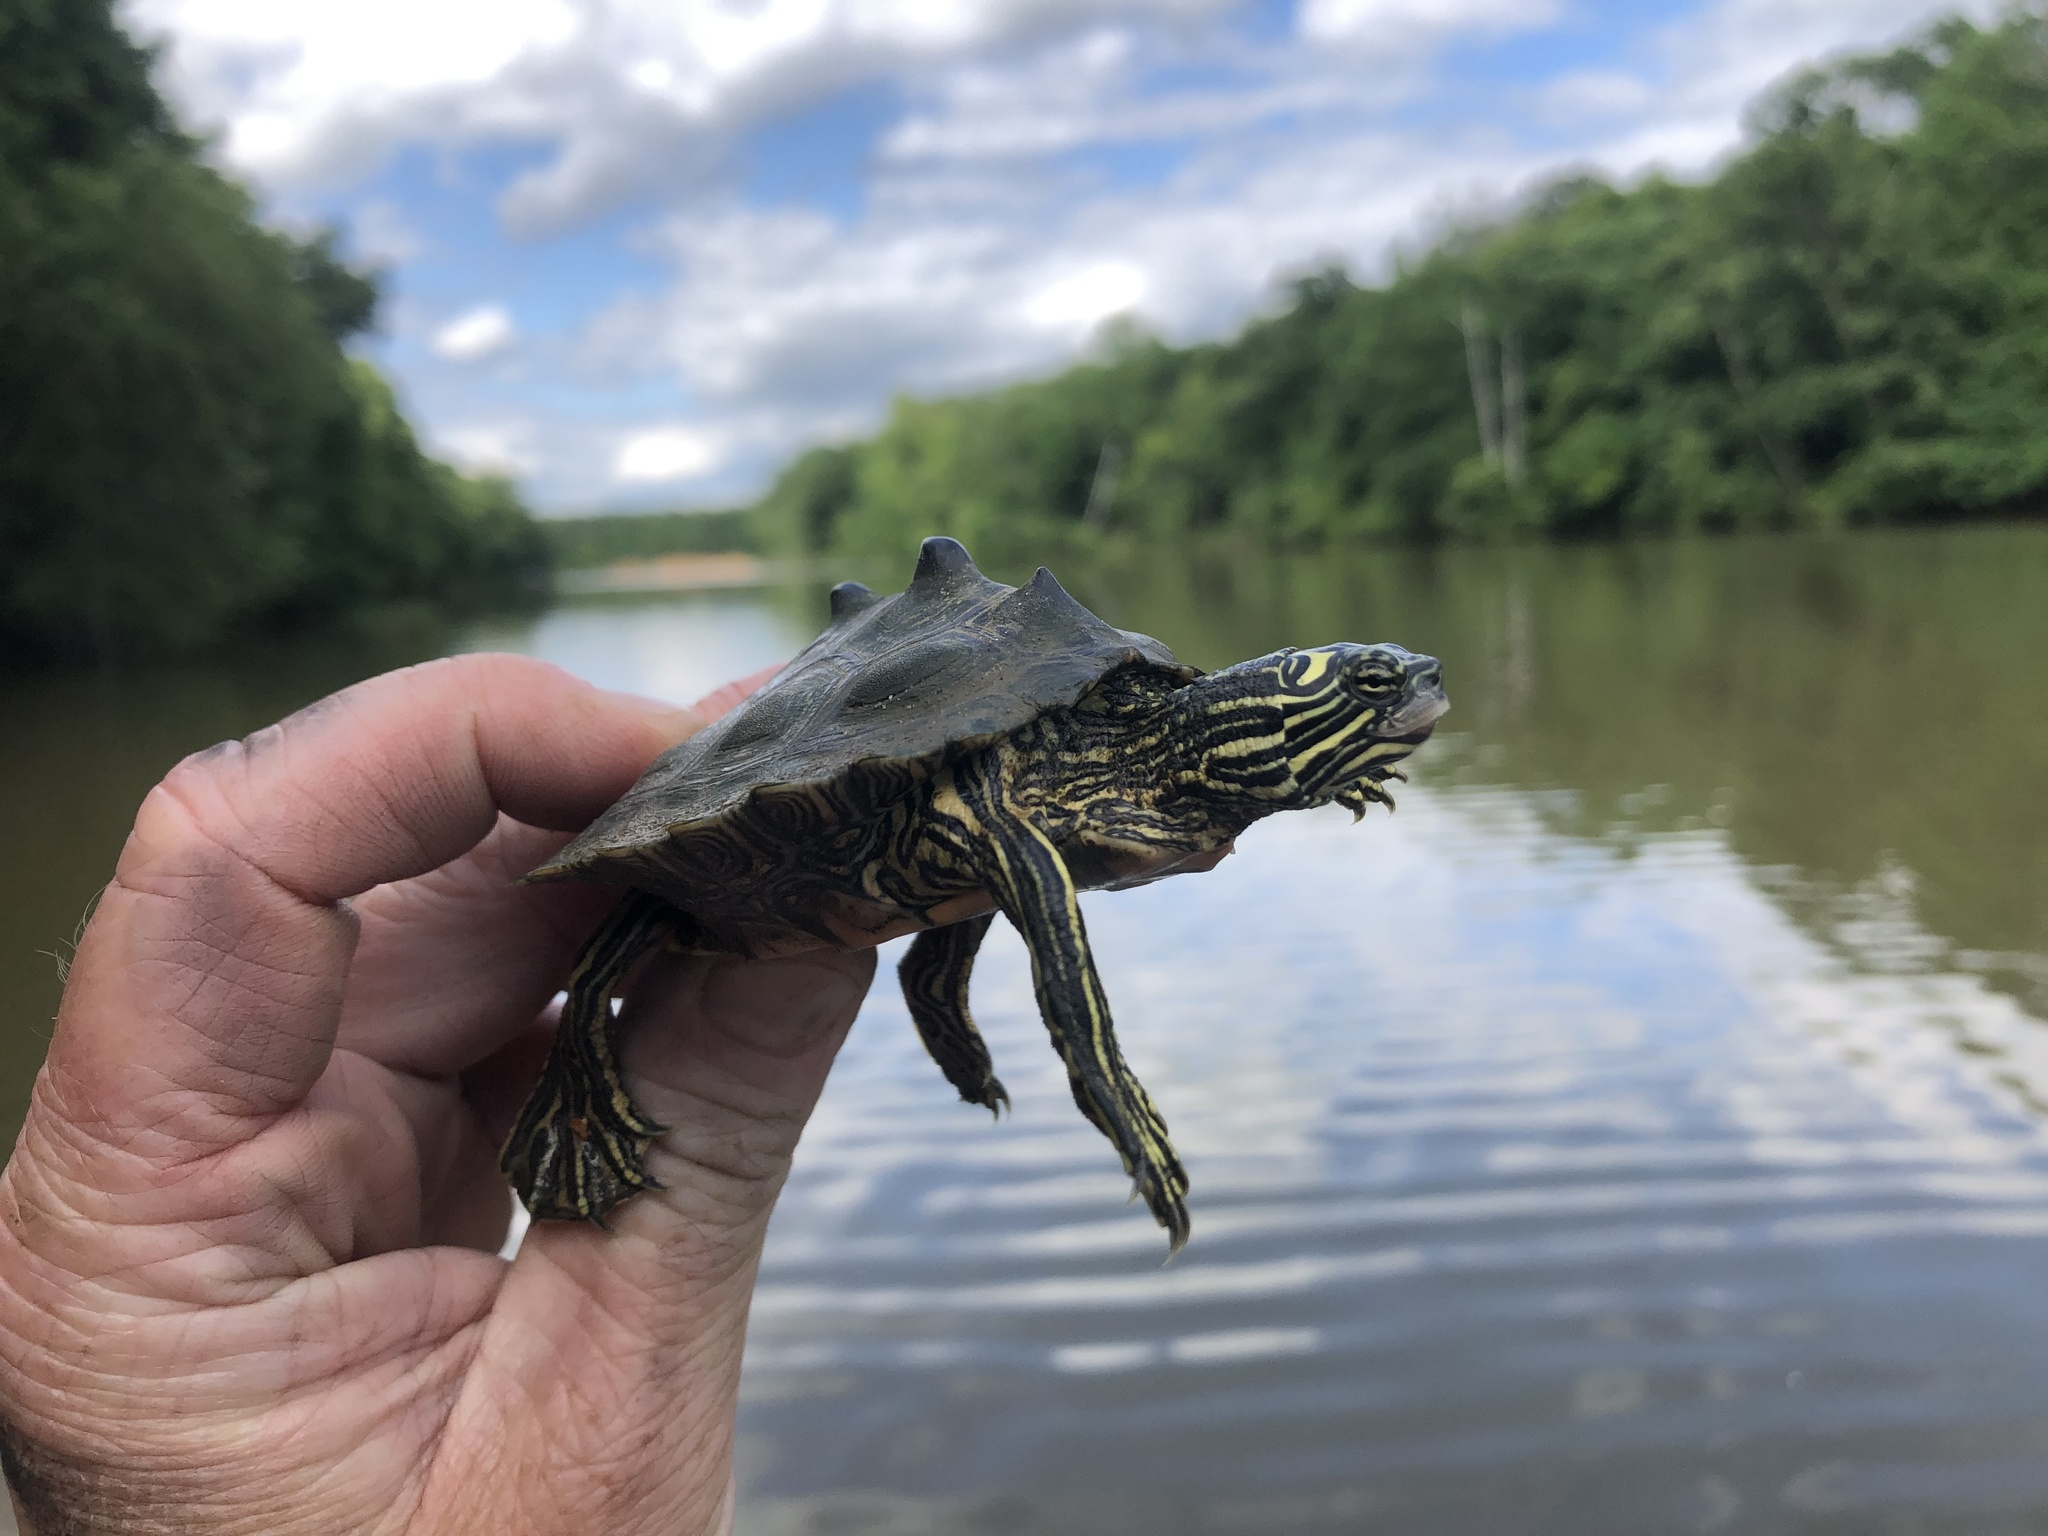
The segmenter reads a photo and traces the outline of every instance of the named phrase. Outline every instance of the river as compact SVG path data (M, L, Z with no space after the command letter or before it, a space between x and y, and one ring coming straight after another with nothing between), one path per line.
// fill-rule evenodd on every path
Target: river
M1366 1532L1630 1536L1651 1532L2038 1532L2048 1514L2048 528L2016 526L1803 539L1191 558L1136 555L1063 578L1084 602L1210 666L1290 643L1386 638L1442 656L1455 710L1417 758L1397 814L1298 813L1261 823L1217 871L1085 902L1126 1051L1170 1121L1193 1178L1194 1241L1173 1265L1101 1138L1076 1116L1035 1015L1023 951L999 924L975 978L975 1007L1016 1107L1002 1122L958 1102L920 1050L885 967L811 1127L772 1232L751 1332L741 1423L741 1536ZM0 679L9 880L0 885L0 1114L17 1123L56 1001L58 961L144 789L182 752L251 728L363 672L443 649L518 648L610 684L682 700L800 647L821 621L822 589L793 587L563 604L532 620L132 675Z

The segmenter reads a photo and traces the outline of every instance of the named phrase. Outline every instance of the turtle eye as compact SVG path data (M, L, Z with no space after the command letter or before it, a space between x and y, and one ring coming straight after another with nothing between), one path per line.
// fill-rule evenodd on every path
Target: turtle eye
M1402 675L1399 669L1384 661L1371 659L1359 666L1352 676L1352 686L1369 700L1383 698L1397 691L1402 684Z

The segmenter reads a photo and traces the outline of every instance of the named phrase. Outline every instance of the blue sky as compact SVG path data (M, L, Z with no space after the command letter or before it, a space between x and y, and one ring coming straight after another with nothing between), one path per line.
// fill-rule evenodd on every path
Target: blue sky
M1801 62L1897 40L1951 7L1914 0L652 0L129 0L130 24L163 44L162 83L280 223L342 222L355 252L389 271L385 325L368 350L392 374L431 447L468 466L510 472L544 511L729 504L754 494L795 450L873 429L896 394L956 391L1055 369L1083 354L1105 318L1127 312L1174 341L1222 335L1267 304L1285 276L1334 256L1368 278L1452 220L1500 208L1562 170L1699 175L1739 143L1743 107Z

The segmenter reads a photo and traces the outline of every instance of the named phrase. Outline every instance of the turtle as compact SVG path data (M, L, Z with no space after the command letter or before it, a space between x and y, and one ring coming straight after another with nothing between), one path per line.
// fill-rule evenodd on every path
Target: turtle
M1251 823L1277 811L1339 803L1355 813L1392 801L1385 785L1448 707L1437 660L1388 643L1289 648L1207 674L1182 663L1158 640L1112 627L1069 595L1046 568L1017 588L987 578L954 539L925 539L907 590L886 598L853 581L831 590L829 623L817 639L736 709L660 757L616 803L527 880L588 879L628 888L575 957L550 1058L506 1142L500 1163L534 1218L596 1221L652 1181L643 1163L657 1126L624 1088L612 998L638 961L656 948L766 958L915 934L898 968L907 1007L928 1051L962 1099L1000 1114L1009 1100L968 1006L969 971L997 911L1019 931L1030 953L1038 1004L1083 1115L1109 1139L1176 1254L1188 1238L1187 1177L1159 1111L1122 1057L1076 895L1214 867Z

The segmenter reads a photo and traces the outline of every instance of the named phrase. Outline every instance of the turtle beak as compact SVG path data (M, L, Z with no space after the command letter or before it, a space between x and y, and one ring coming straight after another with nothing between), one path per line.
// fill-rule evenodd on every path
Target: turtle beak
M1418 744L1428 736L1436 723L1449 709L1449 701L1442 687L1440 663L1429 657L1417 657L1408 669L1406 696L1396 710L1382 721L1376 733L1384 737L1408 740Z
M1432 689L1427 694L1419 693L1404 702L1398 710L1382 722L1381 733L1384 737L1411 741L1417 744L1426 739L1436 723L1449 709L1449 701L1440 689Z

